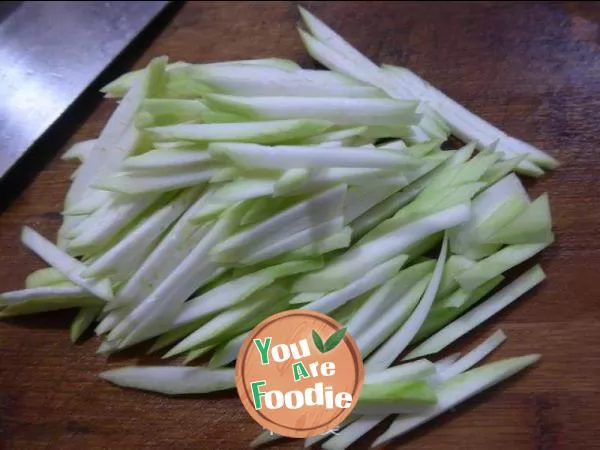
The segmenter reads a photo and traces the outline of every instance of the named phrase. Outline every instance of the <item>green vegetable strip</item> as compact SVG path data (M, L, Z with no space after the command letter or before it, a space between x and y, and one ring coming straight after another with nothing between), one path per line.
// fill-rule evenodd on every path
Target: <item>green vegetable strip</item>
M530 258L548 246L550 242L539 244L517 244L506 247L494 254L480 261L476 264L458 275L457 280L462 288L467 291L472 291L487 281Z
M243 343L247 336L249 332L246 332L230 340L225 344L217 349L209 362L209 368L215 368L223 367L235 361Z
M403 251L411 245L437 232L456 226L469 218L470 208L466 205L459 205L421 219L365 244L354 247L320 271L315 273L303 276L294 286L294 292L306 292L322 290L327 291L336 289L357 278L363 271L365 266L373 266L388 260Z
M155 241L192 203L198 196L200 189L193 189L182 193L172 201L158 210L131 231L113 247L97 259L84 271L83 275L89 277L96 277L109 274L118 271L128 272L126 266L139 267L146 252Z
M433 270L435 263L432 261L426 261L407 268L403 270L378 288L369 298L357 312L348 324L348 332L355 337L364 358L368 352L366 348L360 344L363 337L357 337L370 328L377 329L374 333L378 336L385 335L383 323L395 316L392 312L399 304L403 302L402 297L408 293L418 283L430 274ZM416 297L415 305L423 291L421 291ZM413 308L407 308L410 312ZM400 313L400 318L404 315ZM409 301L408 304L413 303Z
M539 355L529 355L521 357L511 358L488 364L471 370L449 380L436 389L438 403L432 409L422 413L409 416L402 416L395 420L385 433L380 436L373 444L374 447L384 444L392 439L404 434L452 408L471 397L515 374L539 360Z
M437 380L442 382L452 378L464 372L477 364L498 347L506 340L506 335L500 330L498 330L472 350L464 356L459 359L449 367L442 372Z
M45 287L64 282L69 280L64 275L51 266L46 268L40 269L33 272L28 275L25 282L25 287L30 288Z
M198 394L235 388L235 369L208 369L204 367L187 367L149 366L147 367L125 367L102 372L100 377L110 382L121 386L156 392L168 395Z
M396 382L410 380L427 378L435 373L435 365L431 362L425 359L421 359L391 367L380 372L373 372L365 374L365 384L376 384L390 382Z
M430 281L425 292L418 305L411 315L398 331L393 335L374 353L370 356L365 365L365 370L370 371L383 370L391 365L398 355L400 355L409 344L414 337L425 320L430 310L438 290L447 256L447 251L448 243L447 236L445 236L439 256Z
M241 142L263 144L271 144L287 140L300 139L323 133L333 125L329 121L302 119L300 120L277 120L260 122L208 124L180 124L150 128L149 131L155 135L159 141L185 140L194 141L212 141Z
M410 125L416 123L419 117L416 113L416 102L396 100L385 98L346 98L324 97L317 98L311 97L245 97L215 94L207 94L204 98L210 108L219 111L243 115L255 120L280 120L309 118L328 121L338 125L356 126L373 125L386 125L390 126L400 124Z
M482 299L486 295L502 282L503 276L497 276L483 284L472 292L467 292L459 288L447 297L435 303L429 313L428 316L415 337L412 343L420 342L443 327L462 314Z
M81 308L77 315L73 321L70 328L70 337L72 342L78 341L83 334L89 327L99 315L102 309L102 306L89 306L87 307Z
M393 335L406 321L416 308L431 279L431 274L427 274L416 283L403 295L373 324L358 334L356 341L359 348L364 359L373 353L376 349Z
M324 313L328 313L341 306L345 303L378 286L390 279L404 264L408 258L406 255L400 255L392 259L375 267L367 272L361 277L354 282L339 290L331 293L303 307L303 308Z
M545 278L545 274L540 267L536 265L507 286L492 296L487 300L453 322L438 332L422 343L409 353L404 359L412 359L422 357L440 351L456 340L470 331L506 307L541 282Z
M336 168L346 167L351 168L384 169L389 170L418 167L420 163L417 159L407 155L401 155L392 151L380 150L375 152L370 149L366 149L350 147L327 147L326 151L320 146L274 146L270 147L253 144L230 142L209 144L209 151L216 160L231 161L237 166L244 168L255 168L285 170L299 168L311 169Z
M81 275L87 266L59 250L56 246L28 227L24 227L21 234L21 239L24 245L29 248L50 265L59 271L71 281L87 291L105 300L109 301L113 299L112 287L109 280L105 279L94 281L86 279Z
M250 255L242 259L242 264L249 265L265 261L283 254L287 252L292 252L308 245L314 244L338 233L343 229L344 221L343 217L339 216L328 221L307 229L298 232L280 240L271 239L262 241L260 246L254 246ZM222 259L218 258L219 261L228 262L235 262L228 258Z
M254 248L265 242L271 242L285 236L310 228L315 225L334 218L341 213L346 191L346 186L342 185L318 194L283 211L262 222L236 234L216 245L211 251L211 256L222 255L228 255L238 259L240 250L247 248Z
M186 299L197 289L207 282L219 268L207 258L208 251L225 236L229 235L235 224L237 211L233 208L223 215L185 259L157 288L154 292L140 303L109 335L109 340L122 339L120 347L136 343L160 333L165 325L172 323Z

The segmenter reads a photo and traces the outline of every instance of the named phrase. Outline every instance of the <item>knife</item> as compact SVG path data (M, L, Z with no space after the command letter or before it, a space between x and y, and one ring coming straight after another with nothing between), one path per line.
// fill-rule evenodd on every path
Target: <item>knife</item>
M170 2L166 1L26 1L0 3L0 180L28 150L83 92L150 22L160 14Z

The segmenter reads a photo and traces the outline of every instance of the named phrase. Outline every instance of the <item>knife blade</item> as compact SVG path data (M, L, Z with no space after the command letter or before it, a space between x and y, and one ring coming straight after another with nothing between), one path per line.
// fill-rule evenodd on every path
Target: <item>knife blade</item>
M131 42L170 2L166 1L26 1L22 2L9 2L9 9L0 10L0 180L9 170L102 72Z

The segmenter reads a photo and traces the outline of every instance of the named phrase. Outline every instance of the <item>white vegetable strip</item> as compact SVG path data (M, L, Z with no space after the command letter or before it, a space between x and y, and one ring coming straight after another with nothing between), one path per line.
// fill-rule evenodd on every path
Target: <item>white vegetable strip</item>
M176 141L172 142L154 142L153 147L157 150L175 150L198 149L202 148L205 150L206 144L201 144L196 142L182 141Z
M436 375L439 375L453 365L461 357L461 353L454 353L435 362Z
M357 344L365 357L365 347L360 343L362 334L369 328L374 328L378 330L371 332L379 336L385 335L383 322L389 321L392 317L401 317L405 314L394 315L393 311L397 309L399 303L406 303L407 315L413 309L409 306L412 302L402 298L418 283L433 271L435 263L430 260L407 268L403 270L376 290L354 315L347 325L348 332L357 339ZM417 289L419 293L415 305L423 292ZM393 332L389 329L388 333Z
M380 446L394 438L404 434L452 408L471 397L517 373L538 360L540 355L529 355L521 357L511 358L488 364L464 373L445 382L436 389L438 400L437 404L427 411L418 414L407 416L401 416L392 423L386 432L381 435L373 444L372 447Z
M424 100L440 113L452 127L455 134L462 139L477 140L481 147L488 147L497 141L496 150L510 157L521 154L526 154L528 159L545 169L552 169L558 167L558 162L552 157L540 150L515 138L510 136L475 114L427 83L422 80L423 92L415 92L416 95ZM403 80L408 76L418 78L420 77L407 69L396 70L390 69Z
M401 139L398 139L393 141L387 142L378 146L378 148L392 149L397 150L404 151L407 147L406 143Z
M353 127L329 132L303 139L301 145L311 145L328 144L331 142L340 142L340 146L348 146L359 136L363 134L367 129L367 127Z
M98 170L94 177L85 181L85 186L80 186L78 182L85 175L84 171L87 165L97 163L91 158L80 167L72 189L76 189L80 196L76 195L75 190L67 199L66 205L67 207L63 213L65 215L73 215L90 214L99 209L104 205L110 202L114 196L108 192L103 191L96 189L91 189L104 177L111 173L119 168L123 160L141 146L144 142L144 137L135 127L131 126L121 137L114 148L114 152L120 154L118 158L112 157L110 161L106 163L109 167L105 167L102 171ZM85 196L81 195L85 192Z
M305 229L289 236L278 240L272 239L264 240L259 245L251 247L251 251L248 256L242 259L242 263L246 265L250 265L273 258L287 252L291 252L301 248L318 242L336 234L342 230L344 225L344 218L340 216L338 217L310 228Z
M234 72L226 67L199 66L194 74L205 83L217 92L243 96L297 96L320 97L362 97L366 98L381 97L386 94L374 87L349 84L346 81L335 83L333 78L329 83L323 83L321 79L311 76L311 72L302 70L292 72L270 67L248 66L238 66Z
M392 195L357 218L352 223L353 235L359 237L395 213L402 207L406 205L416 197L420 191L420 187L408 187Z
M144 88L145 80L142 79L132 87L119 104L103 129L90 153L89 164L84 165L84 169L79 175L76 181L82 180L75 184L80 184L83 189L78 186L76 192L81 192L80 197L83 197L81 190L86 190L87 185L93 180L107 172L102 168L106 160L113 158L114 148L116 148L118 141L132 123L134 116L144 97Z
M125 160L121 167L127 171L160 171L168 169L180 169L193 166L199 169L208 162L212 160L211 156L202 149L167 149L169 150L156 149L140 155L131 157Z
M89 158L90 165L86 164L76 181L81 183L76 190L87 205L93 209L109 201L111 196L105 192L93 190L89 191L88 187L110 172L117 169L123 160L137 148L143 137L133 124L135 116L145 97L160 97L163 84L167 57L160 57L152 60L145 71L144 75L129 91L122 100L98 138ZM90 208L86 212L91 212Z
M326 67L334 71L368 84L373 84L374 72L369 68L359 67L351 61L308 33L301 29L297 29L307 51L314 59L318 61Z
M247 179L241 178L230 182L219 188L214 193L211 202L220 203L218 202L229 203L233 203L238 201L250 199L259 197L270 196L274 193L276 181L271 179Z
M411 91L396 79L380 68L357 50L338 34L319 19L300 7L301 14L307 26L314 35L316 39L301 30L299 32L309 54L328 68L342 72L348 75L378 87L387 92L392 98L406 100L415 98ZM441 117L425 103L420 103L416 112L423 115L418 126L413 126L411 134L418 141L424 141L429 139L429 135L446 139L450 130Z
M322 85L333 86L365 86L367 85L352 78L336 72L317 69L309 69L299 68L296 72L297 74L301 74L302 77L311 81L311 82L318 83Z
M288 169L280 176L275 185L273 196L277 197L291 194L304 186L309 179L310 175L310 170L303 168Z
M176 268L200 241L210 229L211 224L206 224L200 227L189 223L190 217L194 215L195 211L203 206L211 194L210 190L203 194L179 219L146 260L136 272L118 292L113 303L117 306L140 301L152 292L167 276L172 270Z
M153 195L157 193L190 187L197 186L209 181L220 167L212 163L201 168L187 167L170 172L163 173L134 171L135 172L119 172L94 184L95 188L123 194L140 196L145 195Z
M141 196L133 200L129 198L116 197L103 208L90 215L74 229L69 234L72 238L68 245L69 251L75 251L92 247L96 247L104 245L120 231L129 224L154 202L158 197L157 193Z
M238 233L219 243L211 251L211 255L224 254L229 254L236 257L239 251L249 245L253 247L268 239L272 240L305 230L340 215L347 189L346 185L340 185L318 194L287 209L258 224Z
M300 34L307 50L313 57L327 67L381 88L394 98L410 98L409 92L397 83L390 83L390 79L382 72L380 68L349 44L338 34L319 19L303 8L299 7L300 13L306 25L315 38L300 30Z
M327 266L321 271L303 276L294 286L294 292L304 292L335 289L358 277L363 271L365 267L372 267L389 259L400 253L413 244L433 234L460 224L469 218L470 210L469 205L458 205L414 222L379 238L353 248Z
M235 180L240 174L239 169L232 167L226 167L218 170L213 176L210 181L212 183L218 183Z
M498 330L468 353L462 357L449 367L442 372L438 379L439 382L443 382L468 370L477 364L502 344L506 339L506 335L502 330Z
M133 271L139 266L148 249L155 241L190 205L198 197L199 189L193 189L179 195L177 198L158 210L146 219L130 232L112 248L97 259L81 275L88 277L95 277L108 274L118 270L125 272L133 267Z
M398 331L370 356L365 365L365 370L370 371L381 370L388 367L395 360L397 356L403 352L412 340L425 320L434 300L438 290L446 260L448 243L447 237L445 235L439 257L426 290L420 302L411 315Z
M358 185L360 186L376 184L381 181L390 178L398 174L398 170L392 171L385 169L363 168L331 167L319 169L312 171L310 186L325 186L337 183L344 183L350 185Z
M102 372L100 377L110 382L121 386L157 392L169 395L198 394L235 388L235 369L208 369L204 367L180 367L158 366L149 366L147 367L125 367Z
M400 255L371 269L362 276L342 289L332 292L325 296L303 307L303 309L308 309L324 313L328 313L341 306L347 302L372 289L380 285L391 278L402 266L408 259L406 255Z
M175 140L208 141L216 142L221 141L233 142L238 141L242 142L266 144L279 142L287 140L300 139L322 133L331 127L332 123L323 120L304 119L300 120L278 120L259 122L211 124L182 124L150 128L149 131L155 134L159 140Z
M541 282L546 277L540 266L536 265L511 283L493 295L488 299L451 323L436 333L412 350L404 359L411 359L421 357L438 352L482 323L515 301L528 291Z
M170 351L166 353L165 357L169 357L174 356L186 351L208 344L217 337L241 325L246 329L251 328L262 319L265 311L268 311L272 304L277 302L282 293L281 290L276 287L259 292L247 301L221 312L217 316L210 320L177 344Z
M228 159L238 166L288 170L297 168L318 169L330 167L368 168L389 170L419 166L419 161L409 156L401 155L392 151L380 150L375 152L369 149L362 149L351 147L325 148L318 146L276 146L270 147L251 144L223 142L225 143L210 143L209 152L217 159Z
M411 203L398 212L391 218L382 223L360 242L367 242L372 239L392 232L400 227L432 214L463 203L469 202L471 199L483 185L483 183L466 183L453 188L440 189L436 191L424 191Z
M221 311L241 302L258 290L269 285L279 278L319 268L320 264L307 261L292 261L263 269L220 285L199 296L191 299L185 303L181 312L175 320L174 325L179 326L215 312Z
M107 301L113 299L112 287L108 279L104 279L97 281L85 279L81 274L85 270L86 266L57 248L56 246L29 227L24 227L21 234L22 243L34 252L47 263L59 271L77 285L89 292Z
M370 372L365 374L364 384L373 384L394 382L427 378L435 373L435 364L426 359L418 360L406 363L400 364L378 372Z
M347 226L326 238L312 243L293 251L290 255L297 257L301 257L319 255L325 254L335 250L349 247L351 243L352 231L350 227Z
M109 340L122 339L120 347L133 344L142 340L160 333L165 324L171 324L185 301L194 291L206 283L220 267L212 262L207 258L209 250L218 242L230 233L235 224L236 207L224 213L221 217L199 243L189 254L148 297L143 300L109 335Z
M376 205L383 201L396 192L402 187L402 185L380 186L376 185L373 189L358 187L360 188L349 189L345 202L344 215L344 220L345 224L348 224Z
M410 125L416 123L420 117L415 113L417 104L413 102L380 98L375 99L369 98L301 97L243 97L215 94L207 94L205 98L207 105L212 109L244 115L259 120L303 119L308 118L327 121L340 125L362 126L367 125L396 125L401 124Z
M97 335L101 335L107 333L115 327L131 310L131 308L122 308L114 310L108 310L108 308L104 309L108 311L105 317L102 318L94 330Z
M415 284L403 295L375 322L358 334L356 341L359 348L364 359L383 343L402 326L418 304L432 276L427 274Z

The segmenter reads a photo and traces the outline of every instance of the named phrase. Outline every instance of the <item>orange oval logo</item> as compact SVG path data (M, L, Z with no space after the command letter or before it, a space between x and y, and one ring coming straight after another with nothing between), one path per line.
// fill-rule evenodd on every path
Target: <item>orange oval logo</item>
M248 413L262 426L269 431L288 437L301 438L318 435L332 430L348 416L358 400L364 379L364 370L361 356L354 340L339 323L324 314L308 310L295 310L282 312L264 320L247 337L240 351L236 364L236 382L238 393Z

